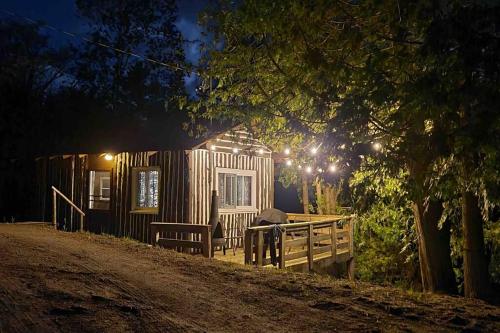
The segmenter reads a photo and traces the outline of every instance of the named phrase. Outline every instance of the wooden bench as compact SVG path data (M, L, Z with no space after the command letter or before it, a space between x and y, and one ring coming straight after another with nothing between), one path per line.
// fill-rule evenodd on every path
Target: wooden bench
M162 247L174 249L200 249L205 257L211 258L211 225L202 225L177 223L154 222L150 224L151 232L151 244L154 246L158 245ZM176 238L160 237L160 233L170 235L174 234ZM200 241L190 240L188 239L195 239L195 237L190 237L191 234L200 235Z

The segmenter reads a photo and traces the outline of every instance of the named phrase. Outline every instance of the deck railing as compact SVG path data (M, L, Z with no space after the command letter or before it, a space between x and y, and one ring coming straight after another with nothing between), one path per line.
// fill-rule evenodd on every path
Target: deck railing
M307 263L308 270L312 270L314 262L329 258L333 262L347 262L350 278L353 273L353 231L354 215L344 216L297 214L288 214L288 219L294 223L279 224L277 248L277 262L279 268L283 268ZM260 266L265 266L271 264L271 258L266 258L267 248L264 236L276 227L271 225L267 226L249 227L245 233L245 263Z
M151 243L153 246L157 245L168 248L181 250L190 249L194 249L201 250L204 256L210 258L212 246L211 243L211 225L203 225L179 223L172 223L154 222L150 224L151 230ZM200 235L200 241L193 240L189 240L192 234L196 234Z

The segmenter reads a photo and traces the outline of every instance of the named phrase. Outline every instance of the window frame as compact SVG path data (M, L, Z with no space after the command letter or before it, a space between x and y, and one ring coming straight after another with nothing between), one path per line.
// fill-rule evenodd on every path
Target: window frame
M149 167L132 167L131 174L131 209L130 213L141 214L159 214L160 199L161 173L161 168L158 166L151 166ZM137 181L138 173L144 171L158 171L158 207L138 207L136 202L137 198Z
M87 191L88 197L87 199L88 209L92 211L110 211L111 209L112 183L111 185L112 172L111 170L101 169L89 169L88 172L88 180L87 178L88 189ZM96 173L97 172L105 172L109 174L110 184L110 196L108 199L102 200L100 198L102 197L101 192L101 180L99 180L99 199L98 201L102 201L108 203L108 208L96 208L95 205L95 201L96 195L90 193L91 189L92 191L91 184L91 174L92 172ZM91 208L90 201L90 197L93 196L94 198L94 207ZM94 182L95 180L95 174L94 176ZM103 177L99 177L100 179Z
M100 177L99 192L99 196L101 201L110 201L111 193L111 172L109 177ZM105 198L103 196L103 189L108 189L109 191L109 197ZM109 187L105 188L103 186L103 179L108 179L109 183Z
M257 174L256 170L236 169L228 168L224 168L217 167L215 170L215 187L217 191L218 199L220 195L219 192L219 174L231 174L237 176L251 176L251 206L241 206L235 205L234 207L228 208L219 207L219 213L244 212L257 212L257 204L256 199L257 187ZM237 198L234 199L237 201Z

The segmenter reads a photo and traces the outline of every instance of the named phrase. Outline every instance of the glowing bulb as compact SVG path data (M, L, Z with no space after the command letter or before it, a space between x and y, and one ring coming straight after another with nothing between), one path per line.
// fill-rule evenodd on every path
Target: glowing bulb
M290 150L289 148L285 148L284 150L284 154L287 155L289 155L291 151Z
M309 173L313 172L312 171L312 167L308 166L306 168L306 172Z
M113 155L112 155L108 153L104 155L104 159L108 161L114 160L113 159Z
M215 145L211 145L210 149L213 151L217 150L216 149L216 146Z
M287 166L291 166L292 164L292 160L287 160L286 163Z
M318 149L317 147L313 147L312 149L311 147L311 154L314 155L317 153Z
M235 147L232 149L232 151L235 155L236 154L239 152L239 149Z
M298 165L298 169L302 169L302 166L300 165Z
M343 143L340 147L341 149L345 149L346 145L344 144Z
M376 142L372 144L373 149L376 151L380 151L382 147L382 145L378 142Z
M322 168L318 168L318 172L321 173L323 172L323 169Z
M261 147L258 151L258 152L261 156L264 152L264 151Z
M334 172L336 172L337 168L335 164L331 164L329 167L329 171L333 173Z

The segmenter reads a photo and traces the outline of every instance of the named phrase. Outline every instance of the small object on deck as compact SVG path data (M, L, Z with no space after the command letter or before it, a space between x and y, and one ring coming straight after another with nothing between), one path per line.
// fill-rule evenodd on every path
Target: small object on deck
M258 216L256 216L252 224L252 226L268 225L275 224L281 224L288 223L288 219L286 213L280 210L273 208L263 210Z
M271 262L274 267L278 264L276 252L276 243L282 232L283 232L279 226L279 224L284 224L288 223L288 219L286 213L280 210L274 208L270 208L263 211L257 216L251 226L275 225L272 229L266 233L265 238L264 244L265 244L263 251L258 254L265 258L268 244L270 249Z

